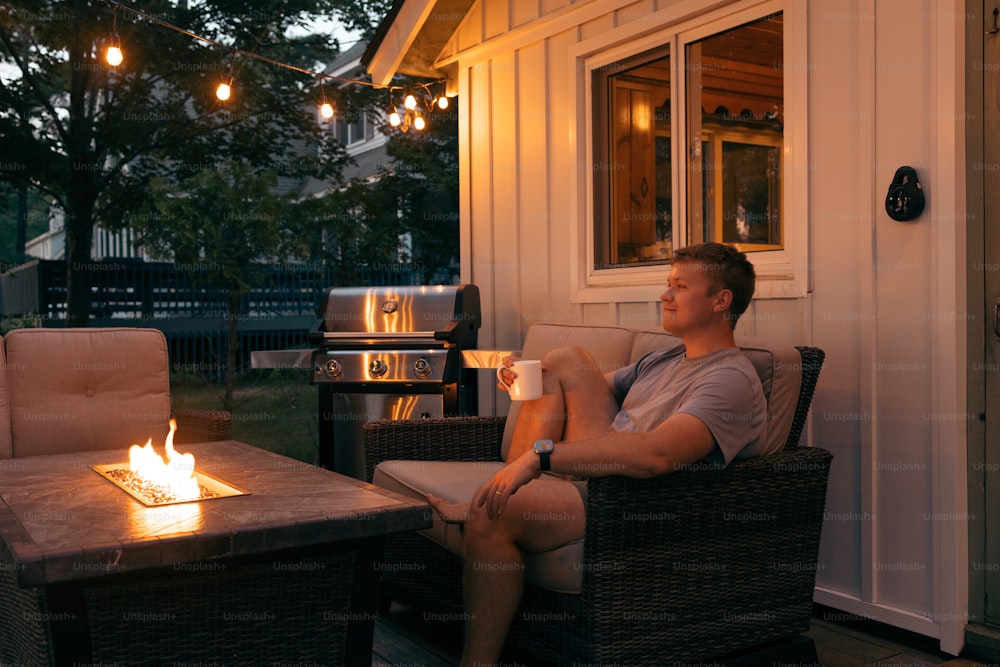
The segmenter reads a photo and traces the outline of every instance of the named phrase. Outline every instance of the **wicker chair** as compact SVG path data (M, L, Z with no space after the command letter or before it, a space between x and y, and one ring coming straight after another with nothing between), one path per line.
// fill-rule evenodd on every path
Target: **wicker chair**
M831 454L819 448L797 447L824 357L822 350L801 346L802 380L791 429L783 451L769 456L735 462L723 470L699 468L645 480L614 476L590 479L580 594L562 594L528 585L507 643L514 657L532 656L530 664L680 664L708 660L731 664L757 664L764 653L769 659L815 661L815 646L798 634L809 629L818 551ZM372 422L363 427L369 480L378 462L394 459L413 460L498 461L505 422L504 417L462 417L400 422ZM382 596L425 611L426 618L462 618L462 559L423 536L413 533L389 537L382 569Z

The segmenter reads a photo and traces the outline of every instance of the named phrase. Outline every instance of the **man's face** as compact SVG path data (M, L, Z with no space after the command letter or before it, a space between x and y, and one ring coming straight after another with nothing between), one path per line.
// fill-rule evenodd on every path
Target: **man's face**
M663 315L663 328L670 333L680 336L714 323L719 313L724 311L725 305L719 305L719 293L711 294L712 283L703 267L697 262L674 263L669 275L667 287L661 296Z

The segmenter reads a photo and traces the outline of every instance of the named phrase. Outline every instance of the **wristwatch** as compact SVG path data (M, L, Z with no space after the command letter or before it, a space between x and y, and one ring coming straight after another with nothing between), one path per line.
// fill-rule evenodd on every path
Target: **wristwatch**
M548 439L539 439L534 444L534 451L539 457L541 471L548 471L551 469L550 456L554 449L554 444L552 440Z

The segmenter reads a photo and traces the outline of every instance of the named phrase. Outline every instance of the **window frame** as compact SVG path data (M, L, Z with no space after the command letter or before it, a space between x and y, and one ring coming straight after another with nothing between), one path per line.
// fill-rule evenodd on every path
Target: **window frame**
M670 132L673 137L685 137L684 141L671 141L672 161L671 177L674 248L685 246L688 237L686 152L687 144L686 45L778 12L783 14L783 51L785 122L782 144L783 179L782 184L783 249L758 250L749 256L759 274L755 298L803 298L809 293L808 228L808 109L807 4L784 0L744 1L706 13L695 2L681 2L670 11L652 12L649 21L628 23L577 43L568 54L571 71L571 92L577 101L574 110L580 125L591 129L577 134L575 146L583 164L595 165L595 156L600 154L595 109L594 94L604 94L593 87L594 72L670 45L672 110ZM670 268L669 264L629 267L598 267L595 182L595 169L579 170L575 205L578 212L574 243L581 253L572 278L573 303L638 301L658 297Z

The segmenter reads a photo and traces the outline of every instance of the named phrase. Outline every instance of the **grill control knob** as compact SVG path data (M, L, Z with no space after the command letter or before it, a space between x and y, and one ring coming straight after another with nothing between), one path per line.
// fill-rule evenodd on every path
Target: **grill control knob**
M377 378L385 375L388 369L386 364L381 359L377 359L370 362L369 369L370 375Z
M432 371L430 362L424 358L419 358L414 364L414 371L417 377L422 379L428 377Z
M329 377L333 378L338 377L342 374L343 370L342 366L339 361L335 360L328 360L325 365L325 374Z

